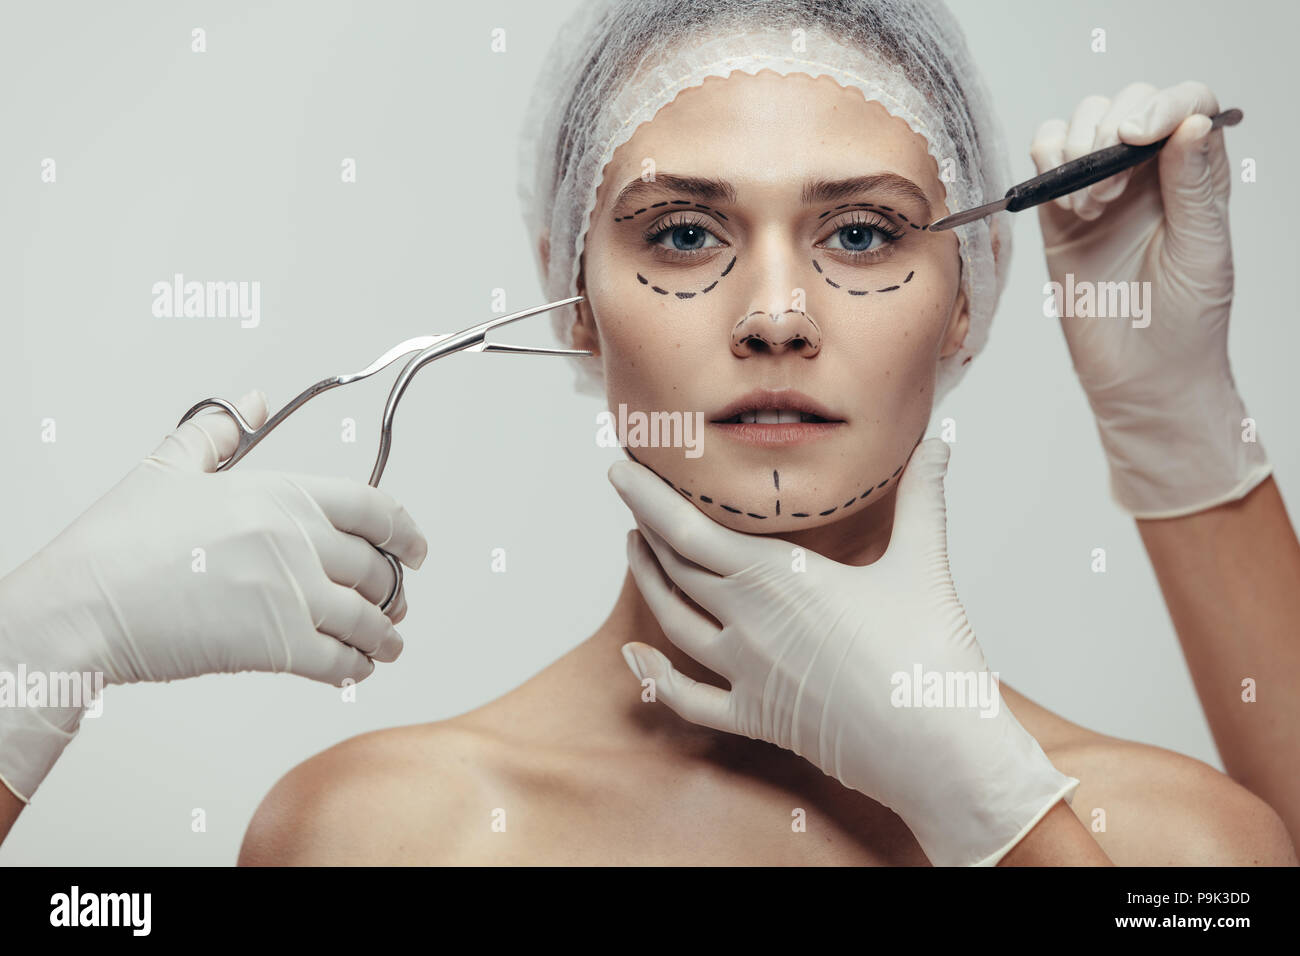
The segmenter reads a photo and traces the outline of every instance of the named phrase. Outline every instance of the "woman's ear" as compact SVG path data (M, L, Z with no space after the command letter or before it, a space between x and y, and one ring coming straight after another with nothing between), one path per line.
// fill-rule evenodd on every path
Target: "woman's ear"
M582 301L575 304L575 319L571 329L572 348L590 351L594 357L600 355L599 336L585 286L585 268L581 268L577 280L577 292L584 297Z
M584 271L581 267L577 282L577 292L584 297L583 301L575 304L575 318L571 331L572 345L567 347L591 351L595 355L599 355L598 339L593 315L586 297ZM543 277L549 274L549 234L545 233L538 238L538 253Z
M969 330L970 321L969 310L969 303L964 286L960 283L961 273L964 268L964 262L959 269L959 282L958 293L954 303L947 330L940 353L940 358L946 358L954 354L960 349Z

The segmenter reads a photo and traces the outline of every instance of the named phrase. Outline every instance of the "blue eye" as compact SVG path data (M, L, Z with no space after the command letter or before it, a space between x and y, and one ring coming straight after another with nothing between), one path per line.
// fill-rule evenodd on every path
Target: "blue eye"
M646 242L651 245L656 245L675 252L691 253L722 245L720 241L704 226L701 220L691 217L676 221L671 216L645 235ZM665 238L670 243L664 243Z
M711 237L708 232L696 226L679 226L669 230L664 234L671 237L674 248L683 251L691 251L707 247L707 239Z
M855 224L840 228L832 237L839 240L840 244L839 248L853 252L861 252L872 251L872 238L881 238L881 242L877 243L877 247L884 242L883 235L879 230L866 226Z
M860 256L867 260L880 256L902 237L902 232L890 222L880 217L869 219L859 218L862 214L853 214L855 218L838 226L820 245L825 248L846 253L849 257Z

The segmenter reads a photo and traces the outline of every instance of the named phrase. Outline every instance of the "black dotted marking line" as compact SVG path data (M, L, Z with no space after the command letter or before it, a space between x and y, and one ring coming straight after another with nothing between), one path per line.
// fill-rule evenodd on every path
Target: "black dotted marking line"
M774 346L784 346L795 340L804 340L805 336L797 332L786 339L778 342L769 343ZM746 320L756 315L767 315L768 313L758 310L745 315ZM798 310L790 309L778 314L783 315L792 312L800 314ZM745 336L747 340L751 336Z
M873 291L880 293L898 290L904 284L910 282L914 275L914 270L909 272L907 276L901 283L880 289L874 290L864 290L844 289L848 294L858 296L866 295ZM823 277L827 284L834 288L838 289L842 288L841 285L835 282L825 275L823 270L816 259L811 260L814 267L819 274L823 274Z
M880 483L869 488L861 494L852 498L842 506L838 506L819 512L818 516L827 516L842 508L847 508L856 501L865 500L872 491L884 486L901 471L902 465L891 476ZM742 514L755 519L765 520L771 516L744 510L718 501L717 506L732 514ZM696 499L695 495L684 487L680 487L661 475L658 475L665 484L689 498ZM707 504L715 504L713 497L700 494L698 500ZM794 512L790 516L802 518L812 517L810 513ZM775 502L775 516L781 515L779 497ZM629 449L628 454L636 463L641 463ZM777 474L774 470L774 482Z
M818 512L816 516L827 516L838 510L846 509L857 501L863 501L875 490L882 488L901 473L905 463L899 465L890 476L878 484L870 486L863 492L843 504ZM757 519L764 520L770 516L747 511L722 503L716 504L728 513L741 514ZM670 480L655 472L665 484L689 498L695 499L695 495L687 489L675 485ZM700 494L698 500L707 504L715 504L713 497ZM773 470L774 485L779 491L779 471ZM813 517L811 513L795 512L791 516L801 518ZM913 444L913 451L924 438L924 429ZM630 458L639 464L643 464L629 449L625 449ZM775 516L781 515L779 496L775 503Z
M647 285L655 292L662 295L674 295L680 299L687 299L692 298L698 294L706 294L715 288L721 279L727 276L732 270L737 261L737 257L733 256L731 260L720 276L707 286L697 292L678 292L672 293L656 285L651 284L641 273L636 273L637 280L643 285Z
M891 207L879 204L869 203L845 203L819 214L818 219L822 219L834 212L848 208L855 208L876 209L888 212L902 220L909 227L919 231L924 231L925 226L914 223L900 211L895 210Z
M628 221L633 219L649 210L656 209L669 205L690 206L710 213L727 222L727 217L720 212L706 205L684 200L673 200L671 201L664 201L636 210L632 213L621 217L614 217L614 222Z

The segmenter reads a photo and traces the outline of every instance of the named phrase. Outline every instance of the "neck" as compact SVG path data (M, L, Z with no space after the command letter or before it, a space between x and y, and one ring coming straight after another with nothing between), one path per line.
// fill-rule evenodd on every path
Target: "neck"
M631 641L647 644L662 652L678 671L689 678L727 688L729 681L690 658L670 641L646 603L629 568L613 610L595 634L585 643L588 671L584 682L593 687L605 688L615 702L605 728L616 736L635 735L641 745L657 742L677 748L693 742L703 749L715 749L718 738L717 732L689 724L665 706L649 706L641 700L641 689L622 658L621 647ZM869 565L884 555L892 529L895 500L891 492L860 513L830 525L804 531L767 535L836 561L857 566Z

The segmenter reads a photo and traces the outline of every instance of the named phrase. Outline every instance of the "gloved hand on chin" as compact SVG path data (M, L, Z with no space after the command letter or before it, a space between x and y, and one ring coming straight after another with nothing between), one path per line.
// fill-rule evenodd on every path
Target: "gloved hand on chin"
M892 536L886 553L871 566L848 566L806 551L806 572L792 569L791 544L777 538L743 534L717 524L639 463L617 462L609 477L636 517L642 533L629 539L630 567L641 593L672 644L730 682L731 691L685 678L661 653L643 642L624 645L624 656L639 679L655 678L657 699L691 723L770 742L794 752L847 785L897 812L934 865L995 865L1059 800L1071 798L1079 781L1060 773L999 698L994 709L969 699L917 707L910 691L903 701L895 675L936 674L945 683L974 689L991 677L954 586L948 564L944 482L950 450L944 441L932 439L919 443L899 480ZM673 590L674 585L708 613L702 613Z

